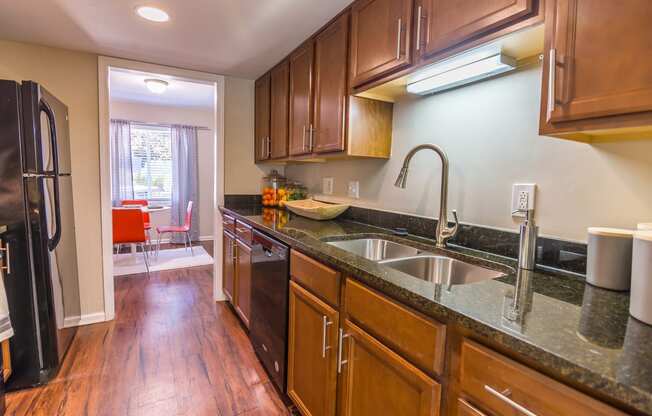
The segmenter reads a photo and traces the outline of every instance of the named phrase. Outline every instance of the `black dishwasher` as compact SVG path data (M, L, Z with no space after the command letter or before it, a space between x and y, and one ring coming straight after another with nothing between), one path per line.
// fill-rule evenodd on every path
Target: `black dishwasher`
M254 230L251 259L252 265L251 300L250 336L254 349L276 386L282 391L286 391L287 330L288 326L289 255L289 248L282 243Z

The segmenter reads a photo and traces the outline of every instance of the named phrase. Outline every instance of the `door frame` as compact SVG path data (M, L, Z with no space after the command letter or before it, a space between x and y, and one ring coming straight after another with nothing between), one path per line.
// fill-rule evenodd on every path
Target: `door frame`
M224 201L224 119L225 77L220 75L111 57L98 56L99 122L100 144L100 177L102 258L104 305L104 317L107 321L115 318L115 288L113 270L112 218L110 139L109 135L110 125L110 93L109 76L111 69L129 70L159 74L183 80L208 84L214 86L214 110L212 130L214 135L214 173L213 222L213 297L215 301L222 301L226 299L222 290L222 224L218 208Z

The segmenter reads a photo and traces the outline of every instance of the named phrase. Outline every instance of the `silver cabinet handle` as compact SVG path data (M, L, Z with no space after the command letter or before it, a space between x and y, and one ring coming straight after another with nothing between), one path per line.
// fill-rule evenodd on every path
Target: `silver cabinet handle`
M0 270L5 270L7 274L11 274L11 252L10 245L9 243L5 243L5 247L4 248L0 248L0 252L4 252L4 256L0 255L0 260L3 256L4 258L4 266L0 266Z
M344 364L345 364L349 361L347 360L343 360L343 342L344 338L347 338L351 335L347 334L344 334L344 331L341 327L339 330L338 344L337 367L337 374L341 373L342 368Z
M499 392L491 387L485 384L484 389L497 398L506 403L511 407L522 413L527 416L538 416L528 409L521 405L510 399L510 398L506 396L512 393L508 390L503 393Z
M401 47L402 27L402 19L400 18L399 17L398 22L397 45L396 58L396 59L400 61L401 53Z
M312 151L314 146L314 134L315 130L312 124L310 124L309 131L309 151Z
M422 6L418 6L417 11L417 18L416 39L416 51L420 50L421 36L421 30L422 10Z
M267 158L271 158L272 151L271 144L271 138L269 135L267 138L267 145L268 149L267 154Z
M303 125L302 132L302 150L306 150L306 127L307 126Z
M332 322L328 320L328 316L323 316L322 327L322 358L326 358L326 351L332 347L327 345L327 327L333 324L332 323Z
M264 137L262 137L261 140L261 159L265 159L266 147L266 142Z
M556 51L553 47L549 52L549 69L548 90L547 115L549 120L551 118L553 113L555 109L556 99L555 94L556 96Z

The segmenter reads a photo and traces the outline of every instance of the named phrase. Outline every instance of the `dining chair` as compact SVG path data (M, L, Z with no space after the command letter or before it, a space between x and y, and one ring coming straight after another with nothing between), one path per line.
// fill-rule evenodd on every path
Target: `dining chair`
M158 235L156 255L158 256L160 249L161 235L166 233L171 234L180 233L185 235L184 242L184 246L187 250L189 244L190 247L191 255L194 256L190 234L192 223L192 217L193 201L189 201L187 207L186 213L185 220L183 225L157 226L156 229Z
M149 276L149 256L146 245L147 238L146 238L143 213L141 209L137 208L132 209L124 208L112 210L113 238L113 244L118 246L118 253L120 253L120 246L123 244L141 244L145 265Z
M144 225L147 236L147 243L151 249L152 246L151 237L151 228L150 213L146 210L142 212L144 219ZM129 200L121 200L121 207L141 206L146 208L149 207L149 201L142 199L133 199Z

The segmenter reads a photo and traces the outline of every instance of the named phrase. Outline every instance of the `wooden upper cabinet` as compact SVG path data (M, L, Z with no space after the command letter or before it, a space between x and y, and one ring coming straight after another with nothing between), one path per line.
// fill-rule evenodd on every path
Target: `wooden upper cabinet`
M346 319L343 328L346 336L343 343L343 364L340 385L341 416L366 416L389 415L414 416L438 416L440 408L441 387L438 383L416 368L371 336Z
M345 13L315 37L315 86L314 109L314 124L312 150L316 153L340 151L345 150L345 140L347 96L348 87L347 82L347 62L349 22L349 14Z
M254 149L255 161L259 161L269 159L270 155L269 143L270 133L270 107L271 89L270 74L268 73L259 78L255 83L255 121L254 126L255 134Z
M269 156L273 159L283 158L288 156L289 118L289 61L285 60L270 71L271 93L270 147L271 155Z
M235 241L234 237L223 231L223 291L228 300L233 304L234 300L235 280L235 264L236 254Z
M652 24L652 3L648 0L558 0L549 4L546 20L546 52L544 56L541 133L545 134L557 131L574 130L585 131L623 127L636 127L646 125L649 133L652 123Z
M235 309L238 314L247 328L249 326L251 311L251 283L252 279L251 260L251 248L245 244L238 240L236 240L237 249L236 278Z
M310 153L311 149L309 144L313 131L313 70L314 44L311 39L294 52L289 59L290 94L289 117L289 151L290 155L300 155Z
M468 40L484 35L500 27L507 25L533 13L537 5L537 0L418 0L416 11L416 25L415 46L420 56L430 56Z
M360 0L353 4L351 11L350 71L350 84L354 88L387 74L409 66L412 62L411 44L413 5L413 0Z
M288 394L304 416L334 416L335 412L337 376L336 366L339 317L338 312L294 282L290 282L288 338Z

